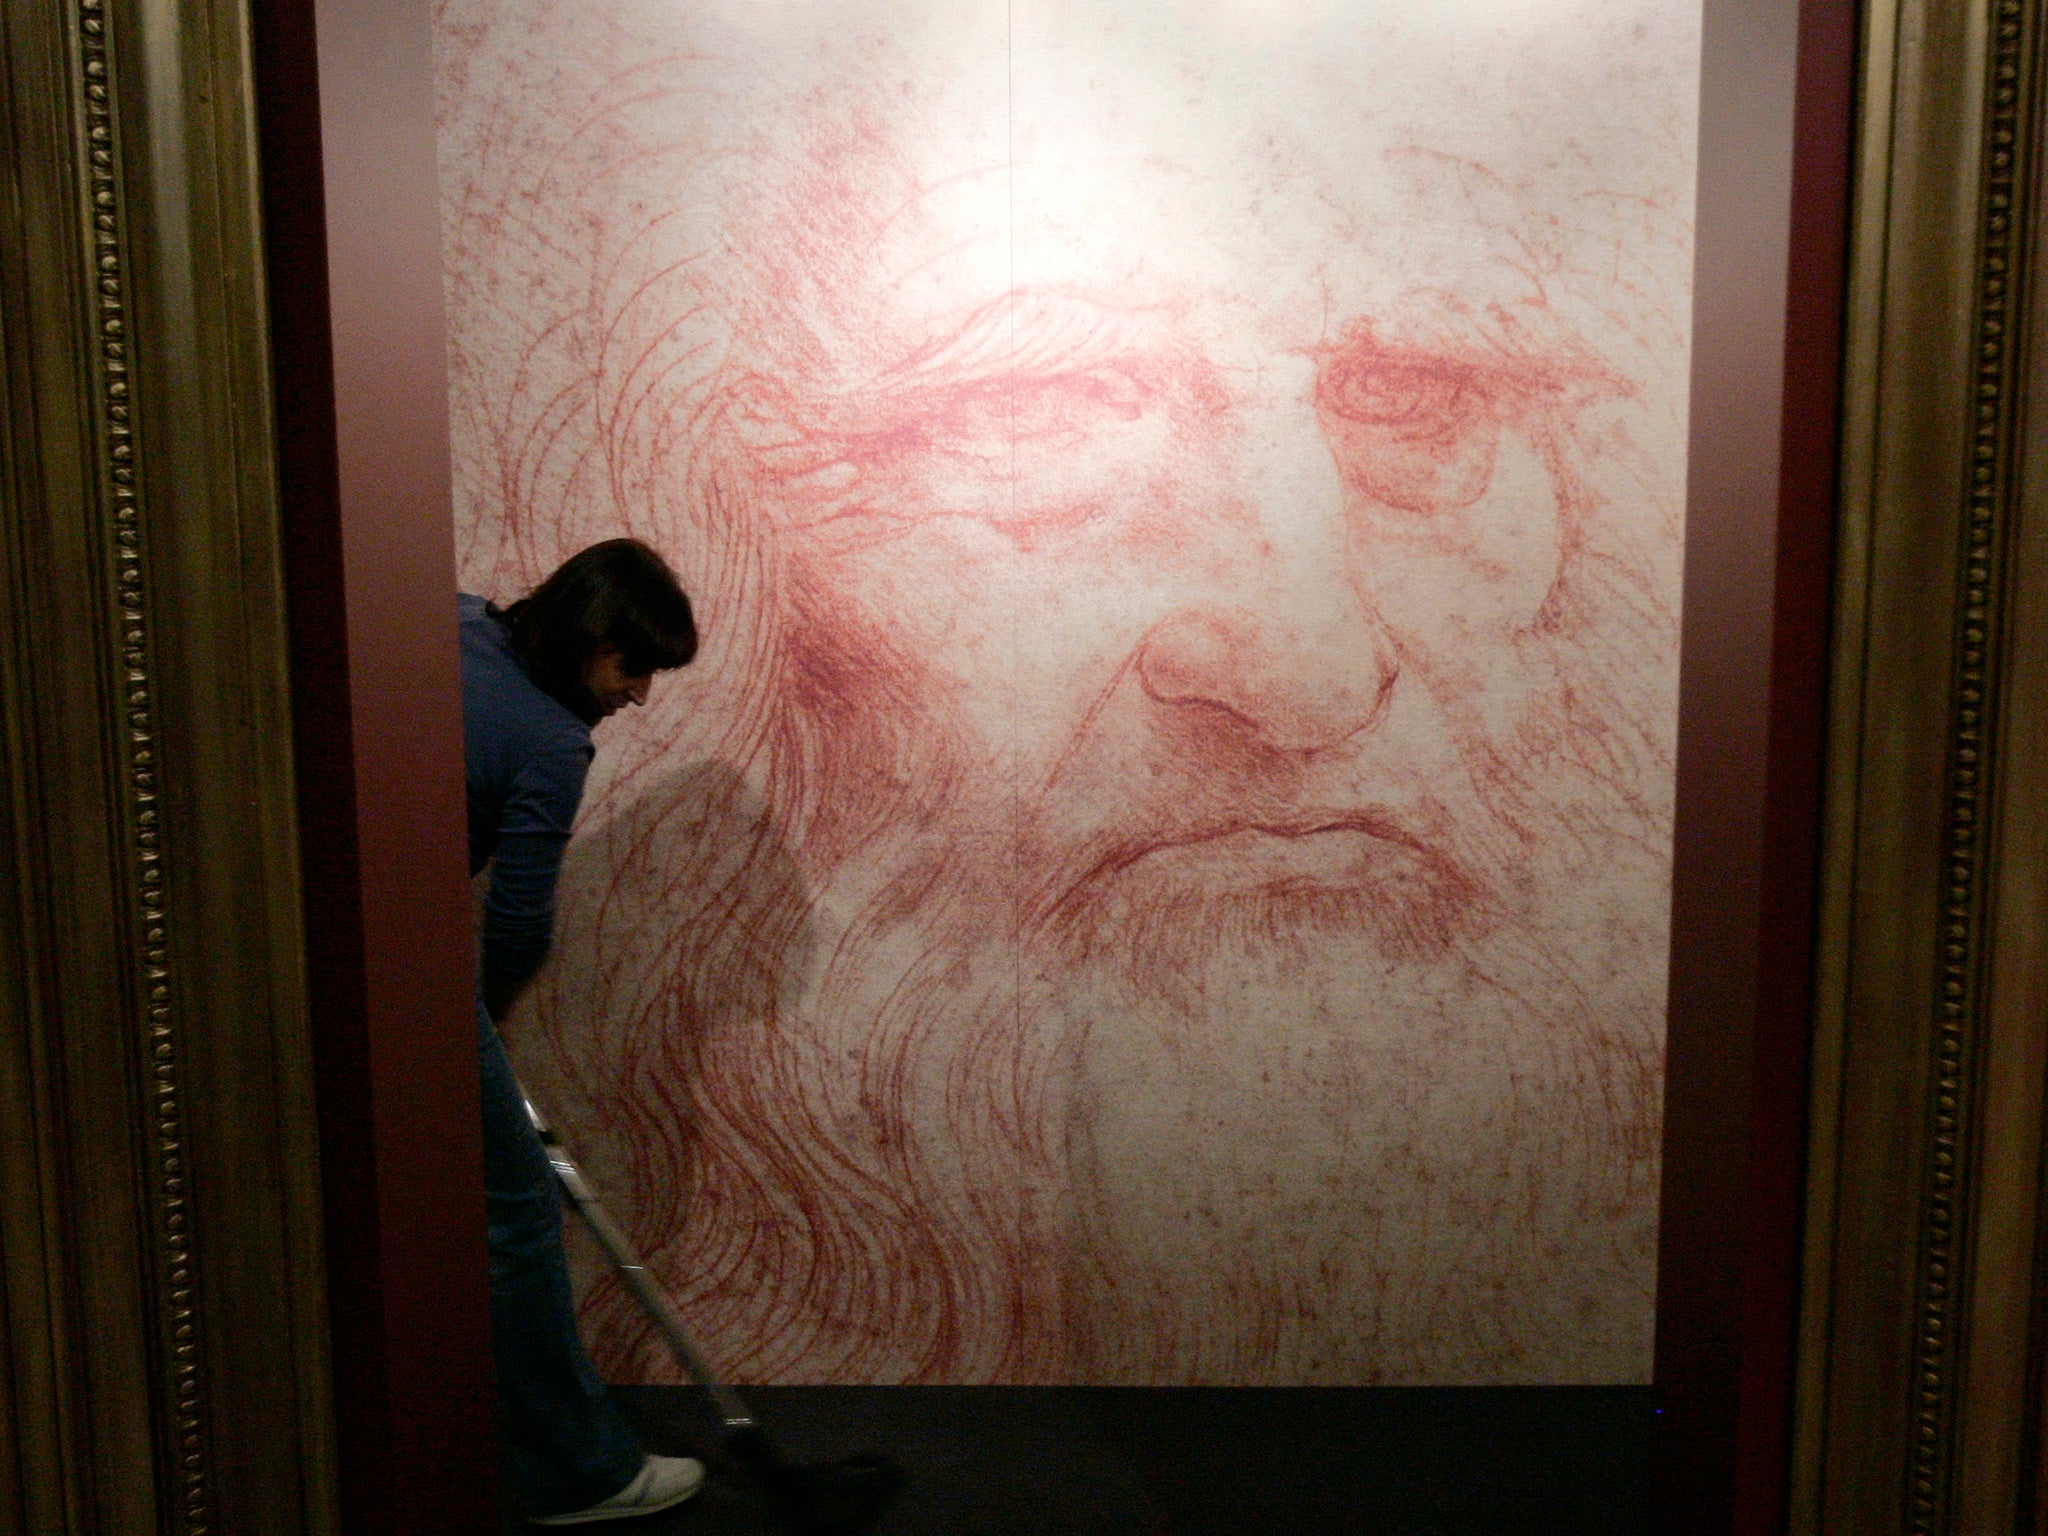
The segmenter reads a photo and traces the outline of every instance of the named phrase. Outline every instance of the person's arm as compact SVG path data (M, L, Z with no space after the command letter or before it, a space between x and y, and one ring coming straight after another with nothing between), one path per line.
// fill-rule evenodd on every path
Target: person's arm
M502 1020L544 962L550 946L555 908L555 888L563 853L580 799L590 756L579 744L569 743L528 762L504 802L483 913L481 987L486 1010L494 1021Z

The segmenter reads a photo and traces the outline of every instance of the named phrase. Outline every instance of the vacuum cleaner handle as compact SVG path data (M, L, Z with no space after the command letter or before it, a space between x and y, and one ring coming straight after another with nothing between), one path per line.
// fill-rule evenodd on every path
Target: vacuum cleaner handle
M718 1378L692 1342L671 1299L655 1281L620 1228L611 1219L584 1175L521 1085L522 1102L560 1184L578 1214L670 1346L692 1381L711 1398L728 1435L758 1430L756 1420L738 1394Z
M792 1529L810 1536L857 1536L869 1530L903 1485L903 1472L885 1456L866 1453L823 1466L794 1466L782 1457L738 1395L715 1376L693 1344L672 1301L655 1281L522 1086L521 1099L562 1189L697 1386L708 1396L723 1421L725 1449L774 1500Z

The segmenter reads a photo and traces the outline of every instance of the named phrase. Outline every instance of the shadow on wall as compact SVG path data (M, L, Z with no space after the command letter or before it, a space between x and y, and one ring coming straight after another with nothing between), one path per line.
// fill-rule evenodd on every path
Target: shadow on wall
M735 1097L727 1064L760 1056L811 976L817 943L810 898L781 827L766 801L731 764L708 759L660 776L636 793L630 784L613 787L603 820L579 830L563 860L552 962L516 1015L510 1037L517 1068L596 1182L600 1194L688 1315L714 1305L720 1276L746 1272L740 1255L693 1252L678 1240L685 1230L726 1230L711 1213L732 1170L711 1168L701 1148L766 1133L765 1118L792 1110ZM675 1369L664 1346L579 1229L571 1240L587 1340L613 1380L674 1380Z

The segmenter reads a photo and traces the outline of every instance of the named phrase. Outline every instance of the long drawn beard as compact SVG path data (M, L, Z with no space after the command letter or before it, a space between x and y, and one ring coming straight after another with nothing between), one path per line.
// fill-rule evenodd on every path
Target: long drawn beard
M826 960L820 953L820 911L834 896L808 889L773 817L743 783L721 769L698 769L657 786L574 846L560 885L559 960L538 989L521 1065L574 1126L601 1187L615 1189L635 1237L732 1375L750 1381L1067 1380L1055 1346L1061 1308L1044 1275L1064 1217L1064 1171L1042 1102L1061 1074L1057 1038L1019 1031L1013 945L947 921L960 906L914 865L865 902ZM674 1368L615 1282L594 1274L584 1313L594 1352L616 1379L673 1380Z
M1069 1333L1088 1380L1158 1384L1324 1384L1635 1380L1646 1370L1654 1217L1657 1054L1655 998L1620 987L1529 985L1542 935L1520 928L1498 931L1436 965L1356 966L1356 949L1327 948L1323 966L1304 970L1293 956L1222 952L1204 965L1201 997L1163 1010L1107 978L1078 1007L1092 1016L1068 1113L1077 1264L1067 1287ZM1582 952L1589 965L1643 957Z
M953 796L972 776L946 722L904 714L926 690L884 687L908 663L872 642L861 687L785 662L793 700L867 701L854 712L789 707L741 772L714 760L657 779L658 748L629 780L642 788L574 842L562 882L556 963L539 990L521 1064L562 1108L642 1245L728 1371L746 1381L1258 1383L1641 1380L1649 1365L1669 821L1637 788L1661 772L1656 731L1622 693L1532 693L1518 735L1487 747L1483 794L1444 808L1459 840L1414 892L1209 893L1189 902L1136 877L1069 900L1016 850L959 838ZM587 1334L613 1379L674 1380L674 1367L618 1286L597 1277L586 1302Z
M1121 958L1081 961L1051 933L1020 931L1015 905L956 850L929 849L859 896L807 888L764 806L731 776L701 772L661 786L579 845L564 881L562 963L541 1002L550 1054L534 1068L575 1105L599 1171L724 1366L743 1380L1208 1383L1631 1380L1647 1363L1659 1052L1655 988L1661 931L1655 867L1592 913L1545 932L1530 916L1404 962L1337 921L1269 945L1248 929L1163 987ZM600 1280L586 1310L598 1358L619 1379L674 1380L673 1368L616 1286ZM824 959L820 916L849 911Z

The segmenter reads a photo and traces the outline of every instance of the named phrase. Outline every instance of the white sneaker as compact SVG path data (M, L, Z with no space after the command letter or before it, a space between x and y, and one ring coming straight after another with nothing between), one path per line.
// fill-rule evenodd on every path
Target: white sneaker
M687 1500L699 1490L705 1478L705 1464L695 1459L648 1455L636 1477L618 1493L599 1504L577 1511L545 1517L530 1517L529 1523L537 1526L554 1527L642 1516L665 1510Z

